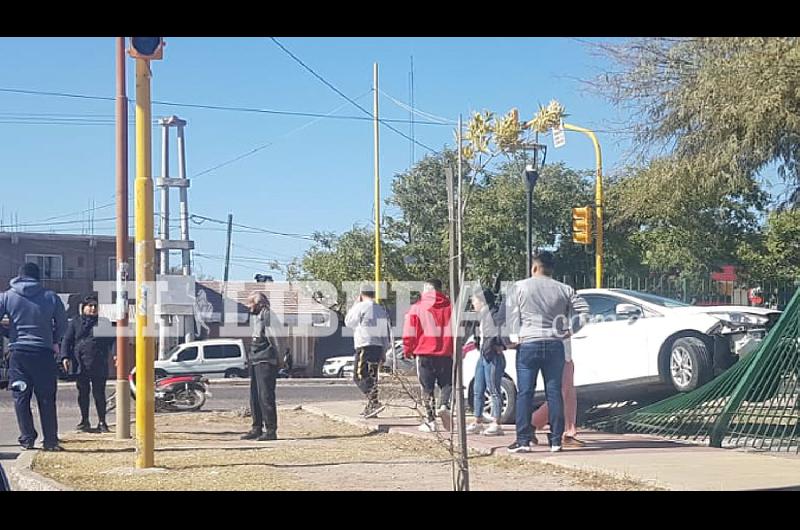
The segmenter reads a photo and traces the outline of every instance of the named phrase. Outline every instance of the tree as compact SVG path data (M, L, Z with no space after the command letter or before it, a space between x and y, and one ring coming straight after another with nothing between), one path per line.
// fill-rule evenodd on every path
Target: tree
M589 83L616 105L630 112L628 123L641 156L661 152L669 157L669 164L649 184L683 197L700 194L720 197L749 190L754 176L768 164L777 163L779 175L793 184L786 199L793 204L800 202L800 78L800 38L726 38L656 38L634 39L619 45L605 44L594 45L599 52L613 62L613 70Z
M496 174L491 174L478 184L470 197L465 218L464 247L468 269L468 278L489 282L498 274L506 281L527 277L525 252L526 216L526 186L519 174L521 165L514 161L501 165ZM572 243L571 228L571 208L590 203L592 185L587 172L580 172L567 168L562 162L543 167L539 182L534 190L533 211L533 238L535 247L558 247L559 275L572 275L584 271L587 262L580 247Z
M740 250L740 256L748 271L750 276L759 279L767 278L777 280L792 281L800 279L800 210L774 211L769 215L764 233L756 242L743 244Z
M392 185L392 196L386 200L387 206L400 208L400 216L385 215L384 241L389 242L403 249L405 267L410 279L421 280L432 277L446 279L448 272L448 230L447 226L448 212L446 189L446 168L457 169L457 154L451 150L444 150L444 152L426 156L409 170L395 176Z
M607 203L609 248L621 259L619 271L629 275L643 266L649 272L676 275L707 275L719 266L739 263L738 249L742 242L756 239L759 228L758 214L766 207L768 197L753 180L749 179L749 187L738 192L716 197L712 194L697 193L678 196L652 183L665 172L670 171L670 160L658 159L641 168L629 168L625 175L615 180L609 188Z

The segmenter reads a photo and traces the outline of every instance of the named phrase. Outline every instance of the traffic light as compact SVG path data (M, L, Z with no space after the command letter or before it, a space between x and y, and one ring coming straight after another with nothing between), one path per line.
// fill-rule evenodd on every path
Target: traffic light
M585 207L572 208L573 230L573 242L587 245L592 243L592 209L589 205Z
M139 59L154 60L161 60L163 56L163 48L165 44L163 37L131 37L128 52L131 57Z

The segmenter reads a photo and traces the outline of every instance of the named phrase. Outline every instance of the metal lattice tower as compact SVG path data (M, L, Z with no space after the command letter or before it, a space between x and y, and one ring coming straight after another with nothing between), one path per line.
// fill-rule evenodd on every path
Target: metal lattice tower
M175 116L171 116L159 119L162 130L162 173L155 183L160 193L159 237L155 239L155 248L159 254L159 274L169 280L170 273L170 250L180 250L182 257L181 277L191 277L191 251L194 247L194 243L189 237L188 190L190 182L186 175L186 164L184 130L187 122ZM191 306L181 307L186 304L162 303L159 307L159 319L162 325L159 334L159 344L158 357L162 359L167 349L167 338L164 329L176 318L181 332L187 342L194 339L194 328L193 311ZM179 189L179 217L180 239L170 239L170 191L173 187ZM177 129L178 165L179 178L169 178L169 130L172 126Z
M762 450L800 452L800 290L799 288L779 320L767 336L759 349L738 362L720 377L689 393L675 396L627 414L594 422L592 426L604 430L645 434L709 444L714 447L749 447Z

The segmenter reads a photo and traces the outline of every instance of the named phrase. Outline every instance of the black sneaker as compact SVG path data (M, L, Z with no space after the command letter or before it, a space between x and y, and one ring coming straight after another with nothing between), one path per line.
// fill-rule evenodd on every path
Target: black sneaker
M240 439L245 440L255 440L261 437L262 435L262 431L260 430L253 429L241 437L240 438Z
M42 450L48 452L62 452L66 450L61 446L59 445L53 445L55 446L43 446Z
M76 426L76 430L79 432L89 433L92 432L92 428L89 422L87 421L82 421Z
M103 433L107 433L111 432L106 422L100 422L96 428L96 432Z
M270 432L268 431L263 434L257 438L257 441L270 441L277 440L277 436L275 432Z
M531 451L530 444L521 444L516 441L507 447L508 453L527 453Z
M24 450L34 450L35 448L34 443L30 442L32 443L21 443L20 445L23 451Z

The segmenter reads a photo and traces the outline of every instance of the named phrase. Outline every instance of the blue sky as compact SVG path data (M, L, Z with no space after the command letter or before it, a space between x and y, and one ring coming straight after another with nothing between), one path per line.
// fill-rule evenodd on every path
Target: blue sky
M153 117L176 115L186 120L187 164L189 177L269 143L275 143L245 158L193 179L189 197L191 213L221 219L233 212L235 223L306 235L316 230L342 231L371 221L373 169L372 122L161 106L154 105ZM287 37L278 40L335 87L371 111L372 64L380 63L380 90L405 103L409 100L410 56L414 62L415 106L422 111L451 119L481 109L504 112L515 106L528 119L540 104L557 97L566 107L572 123L602 130L620 117L608 103L587 92L574 78L589 78L606 66L577 38L309 38ZM68 231L81 234L83 214L76 212L114 200L114 101L24 95L0 91L0 205L6 225L14 213L25 231ZM160 101L358 116L364 114L310 74L268 38L167 38L164 61L153 62L152 98ZM114 97L114 38L0 38L1 89L19 89ZM235 232L231 279L249 279L262 266L242 258L272 257L284 262L302 253L309 243L301 239ZM199 253L219 257L195 259L200 271L218 278L222 275L225 236L221 226L207 223L189 228ZM392 177L411 165L410 141L381 126L381 169L383 197L389 195ZM566 147L548 152L548 162L564 161L573 168L592 169L595 157L588 138L568 132ZM435 149L453 145L453 126L416 125L416 140ZM607 173L621 162L627 145L619 135L599 133ZM380 117L408 121L409 113L381 94ZM95 210L95 233L113 233L113 207ZM153 174L161 173L160 127L153 134ZM128 96L134 98L134 60L128 59ZM74 224L35 225L52 216ZM130 133L130 179L134 176L132 119ZM408 135L408 123L391 124ZM176 157L173 150L171 173L177 177ZM417 161L426 151L416 147Z

